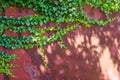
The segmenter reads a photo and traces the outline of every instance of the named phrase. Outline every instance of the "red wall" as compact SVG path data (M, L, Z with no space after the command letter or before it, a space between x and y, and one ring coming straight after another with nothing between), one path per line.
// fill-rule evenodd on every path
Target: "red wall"
M6 49L0 46L0 50L5 51L5 52L10 54L12 53L16 54L16 58L15 60L10 63L12 63L17 66L12 70L12 76L8 76L9 80L105 80L109 78L109 73L106 72L106 74L104 72L106 69L107 71L106 66L103 60L104 60L101 56L101 55L109 53L110 61L109 60L108 62L109 64L113 64L117 66L116 70L114 70L112 66L107 64L107 66L111 66L109 69L114 71L112 72L117 75L117 71L119 74L120 60L119 56L120 52L120 17L119 13L115 13L117 14L111 14L111 16L116 16L117 18L115 21L109 24L105 27L103 28L93 24L91 28L85 28L85 27L81 25L73 31L69 32L66 36L63 37L65 44L68 48L67 50L63 49L60 48L57 44L57 42L51 43L44 47L45 51L46 59L47 57L49 69L45 69L42 63L41 59L39 55L39 49L36 47L27 50L23 49L15 49L17 50ZM36 13L31 9L23 8L18 9L20 8L10 7L12 8L6 8L5 11L5 16L13 16L17 18L19 16L23 17L24 16L34 14ZM86 5L84 9L89 16L90 17L94 19L104 19L105 16L101 13L99 9L92 9L90 6ZM15 33L8 30L6 30L3 32L7 35L12 36L14 36L21 35L19 36L28 35L30 34L28 32L20 34ZM0 80L4 80L2 74L0 74ZM54 25L54 23L49 23L46 25ZM105 53L105 49L109 51ZM61 24L62 27L65 24ZM112 63L109 63L109 62L112 61Z

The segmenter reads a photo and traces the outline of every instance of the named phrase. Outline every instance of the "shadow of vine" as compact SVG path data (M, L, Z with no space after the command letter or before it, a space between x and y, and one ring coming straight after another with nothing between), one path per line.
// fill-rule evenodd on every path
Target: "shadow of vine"
M16 53L18 53L22 52L24 54L18 54L19 56L19 58L27 58L23 60L25 61L20 61L22 60L17 58L16 62L16 64L18 59L19 65L20 65L24 62L26 62L25 66L21 66L24 67L26 67L26 71L28 72L32 79L33 80L120 80L120 35L120 12L115 15L112 15L117 17L116 21L113 22L109 24L105 27L101 27L94 25L93 24L91 28L86 28L80 25L74 30L70 32L68 32L66 36L63 36L63 40L68 49L64 50L66 49L61 49L57 44L57 42L51 43L44 47L45 51L45 55L48 63L49 69L45 69L43 65L42 64L41 58L39 55L39 49L36 47L27 50L21 49L22 50L17 50ZM27 65L27 61L28 63L29 64L35 66L35 69L31 68L31 66ZM61 26L63 27L67 24L63 24ZM26 59L30 57L30 61L29 61ZM28 57L22 57L23 55ZM23 70L25 69L21 68L19 68ZM20 74L19 72L16 74ZM25 77L27 76L23 76L21 77ZM14 79L9 79L12 80ZM37 70L36 68L37 66Z
M45 52L47 56L50 69L46 76L43 77L44 80L114 80L119 80L120 78L120 37L120 18L118 13L117 16L118 14L116 21L107 25L106 27L96 27L96 25L93 25L90 29L80 26L75 30L74 31L69 33L65 36L63 38L64 41L66 46L68 47L67 50L62 49L55 43L53 43L45 47Z

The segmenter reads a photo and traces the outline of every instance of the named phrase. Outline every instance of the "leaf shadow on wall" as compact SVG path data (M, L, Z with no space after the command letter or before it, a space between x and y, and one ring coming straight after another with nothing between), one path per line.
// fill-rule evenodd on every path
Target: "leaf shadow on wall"
M39 77L38 75L38 79L39 80L39 78L45 80L100 80L113 79L110 77L117 78L116 80L119 80L120 72L120 29L120 18L119 14L117 14L118 16L117 20L112 23L108 24L106 27L99 27L95 25L92 25L91 29L90 27L89 29L82 26L80 26L73 31L69 32L66 36L63 37L63 41L67 47L66 51L65 49L61 49L57 44L57 42L51 43L44 47L45 51L46 59L47 57L49 69L45 69L41 63L42 63L41 58L40 59L38 48L35 48L31 49L27 52L30 56L32 60L32 62L31 63L37 67L40 73ZM112 74L110 74L111 72L109 71L113 71ZM65 26L65 24L60 25L63 26Z

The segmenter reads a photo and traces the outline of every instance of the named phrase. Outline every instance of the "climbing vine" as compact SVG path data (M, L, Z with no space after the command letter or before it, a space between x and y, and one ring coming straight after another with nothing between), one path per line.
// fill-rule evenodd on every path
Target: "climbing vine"
M13 64L9 64L7 63L15 59L15 55L11 55L7 54L4 52L0 52L0 73L3 73L7 75L11 74L11 71L9 69L13 67Z
M33 0L27 0L29 1L23 0L0 0L1 5L0 10L2 12L4 12L5 9L11 5L13 5L17 7L25 7L32 8L33 10L38 12L38 14L31 15L22 17L15 18L11 16L10 17L4 16L0 16L0 46L4 46L5 48L9 48L13 49L22 48L28 49L34 47L34 46L38 46L40 48L41 52L41 57L45 66L47 67L46 61L45 59L43 46L49 43L54 42L57 40L60 40L60 44L59 45L64 48L66 48L62 39L62 35L63 37L68 31L72 31L74 29L80 24L82 24L87 27L91 27L91 24L95 24L100 26L104 26L108 23L116 19L114 18L110 18L109 15L110 12L116 12L120 9L119 4L120 6L120 0ZM90 5L95 8L100 8L100 9L106 16L106 20L100 20L89 18L88 16L83 9L86 4L89 5ZM17 33L20 33L28 31L31 34L28 36L8 36L4 34L4 30L5 30L8 29ZM63 23L61 22L68 22L75 23L71 25L67 25L66 27L62 28L59 27L59 24ZM52 26L42 27L42 25L47 23L50 21L51 21L55 23L55 26ZM47 33L49 33L47 32L51 32L54 34L47 36L43 34ZM37 28L38 24L41 27Z

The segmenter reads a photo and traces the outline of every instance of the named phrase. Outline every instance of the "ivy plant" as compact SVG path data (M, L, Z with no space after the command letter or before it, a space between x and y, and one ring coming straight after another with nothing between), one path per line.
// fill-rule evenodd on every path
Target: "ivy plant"
M14 67L13 66L13 64L11 64L7 63L15 59L15 55L10 55L4 52L0 52L0 73L5 73L3 74L10 75L11 73L10 68Z
M64 45L64 41L62 40L62 36L64 36L68 32L74 30L80 24L84 25L86 27L91 27L91 24L95 24L100 26L104 26L110 22L114 21L115 19L114 17L112 18L109 17L110 12L116 12L120 10L119 4L120 6L120 0L33 0L27 0L29 1L23 0L0 0L0 11L3 12L4 12L6 8L11 6L12 5L13 5L20 8L21 7L23 7L32 8L33 10L38 12L38 14L31 15L22 17L15 18L11 16L10 17L4 16L0 16L0 46L2 46L6 48L10 48L14 50L15 49L19 48L23 48L27 49L31 48L35 46L39 47L41 51L41 53L40 55L42 59L45 66L47 67L47 64L45 59L43 46L56 41L59 40L60 42L58 45L63 48L68 48ZM83 9L86 4L89 5L94 8L98 8L105 14L106 18L105 20L100 20L89 18L88 16ZM29 36L8 36L4 34L4 30L5 30L8 29L17 33L22 33L27 31L30 33ZM70 22L75 24L70 25L66 25L63 29L58 26L64 22L66 23ZM56 26L51 26L43 27L42 28L43 24L47 24L49 22L54 22ZM54 34L49 34L49 36L47 36L44 34L49 32L51 32ZM39 25L40 27L38 28L37 26Z

